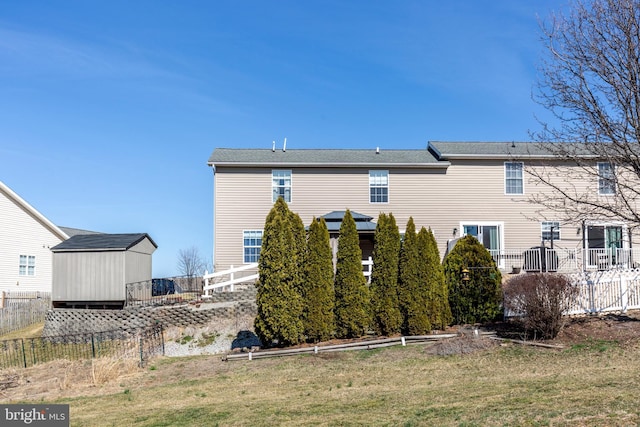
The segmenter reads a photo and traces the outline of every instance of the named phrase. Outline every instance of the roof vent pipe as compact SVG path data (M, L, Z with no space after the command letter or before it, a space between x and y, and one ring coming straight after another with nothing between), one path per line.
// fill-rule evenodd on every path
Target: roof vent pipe
M380 151L379 147L376 147L376 154L379 154L380 152Z
M276 145L275 140L273 140L272 145L272 152L275 152L275 147Z
M286 150L286 136L284 139L283 147L282 151L285 152Z

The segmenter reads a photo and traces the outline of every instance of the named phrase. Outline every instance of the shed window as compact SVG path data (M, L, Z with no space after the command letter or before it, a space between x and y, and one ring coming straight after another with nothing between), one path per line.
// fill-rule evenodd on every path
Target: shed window
M35 256L27 255L19 255L19 276L35 276Z

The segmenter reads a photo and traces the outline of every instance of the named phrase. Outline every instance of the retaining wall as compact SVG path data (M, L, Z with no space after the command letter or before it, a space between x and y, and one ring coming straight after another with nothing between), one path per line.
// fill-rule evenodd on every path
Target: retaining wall
M240 316L250 315L255 316L257 311L255 300L255 291L250 289L237 292L216 293L212 302L174 306L156 307L134 307L121 310L65 309L51 309L47 314L42 336L47 337L80 333L90 333L110 331L131 331L150 326L161 324L166 327L173 326L194 326L203 325L219 319L233 319Z

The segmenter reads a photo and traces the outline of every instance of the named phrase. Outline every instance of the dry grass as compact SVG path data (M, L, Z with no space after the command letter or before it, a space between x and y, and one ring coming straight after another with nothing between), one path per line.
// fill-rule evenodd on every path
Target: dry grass
M609 341L587 341L563 351L507 345L481 349L470 354L441 356L432 354L423 346L398 347L379 350L239 362L222 362L216 357L161 359L141 373L119 376L117 368L106 364L104 383L95 387L90 396L45 399L50 402L70 403L72 426L179 426L368 425L411 426L434 425L496 426L510 425L623 426L639 424L640 348L634 345L623 347Z
M39 322L26 327L0 336L0 340L6 340L24 338L34 338L41 337L44 326L44 322Z
M134 358L129 358L125 359L104 357L106 358L91 359L91 374L93 386L107 383L118 380L124 376L129 376L139 371L138 361Z

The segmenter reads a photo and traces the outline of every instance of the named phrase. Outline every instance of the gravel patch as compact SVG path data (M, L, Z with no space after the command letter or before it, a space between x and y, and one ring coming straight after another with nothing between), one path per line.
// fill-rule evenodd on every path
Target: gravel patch
M176 357L198 355L222 354L246 347L259 346L260 342L253 332L253 316L245 316L233 319L219 319L200 327L188 327L184 328L176 327L168 328L165 332L165 355L169 357Z

